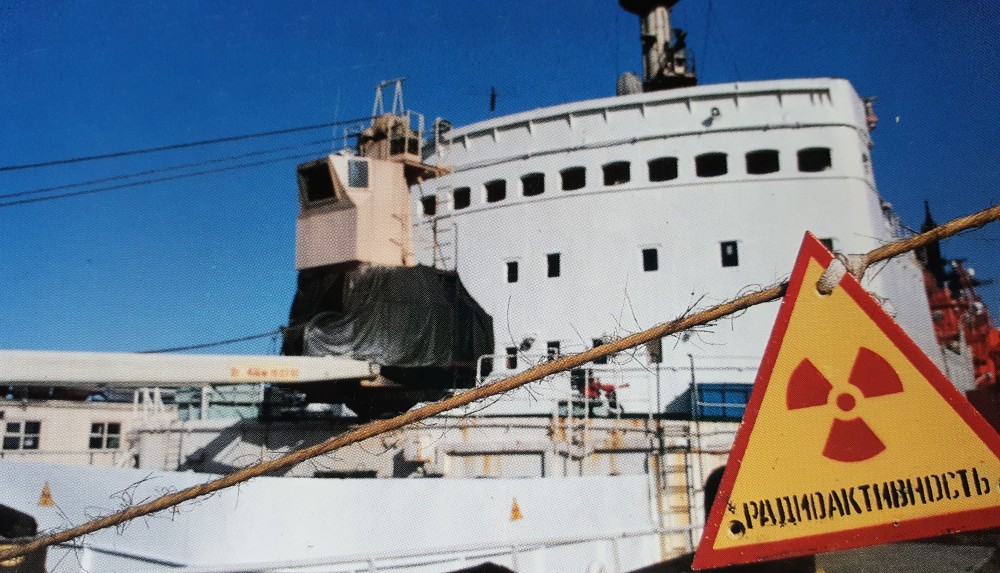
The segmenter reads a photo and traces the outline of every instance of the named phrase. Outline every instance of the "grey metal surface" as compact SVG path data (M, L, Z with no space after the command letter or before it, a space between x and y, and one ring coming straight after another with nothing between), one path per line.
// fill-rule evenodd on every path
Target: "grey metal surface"
M952 573L963 572L994 573L1000 570L996 547L979 545L960 545L940 543L913 542L892 544L816 555L817 570L821 569L826 573Z

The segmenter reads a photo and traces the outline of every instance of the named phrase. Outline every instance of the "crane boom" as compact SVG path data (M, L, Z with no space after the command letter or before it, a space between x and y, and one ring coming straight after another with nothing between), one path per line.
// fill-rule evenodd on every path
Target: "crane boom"
M127 388L156 387L164 388L256 383L292 384L343 380L366 381L372 385L379 385L379 365L342 357L275 356L261 355L197 355L9 350L0 350L0 385L9 386L112 387Z

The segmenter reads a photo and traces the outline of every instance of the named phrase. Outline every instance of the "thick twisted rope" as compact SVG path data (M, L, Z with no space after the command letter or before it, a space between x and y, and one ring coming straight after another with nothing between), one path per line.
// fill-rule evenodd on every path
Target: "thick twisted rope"
M375 436L396 430L439 414L489 397L498 395L551 375L583 365L594 360L633 348L657 339L718 320L756 305L782 298L788 283L779 283L699 312L676 319L582 352L538 365L518 374L415 409L390 419L374 421L315 445L296 450L273 460L263 461L210 481L142 503L68 529L24 540L12 540L18 545L0 550L0 561L22 556L48 546L69 541L80 536L118 525L130 520L170 508L182 503L247 481L253 478L286 470L303 462ZM864 255L868 265L891 258L969 229L981 227L1000 218L1000 204L974 214L955 219L926 232L881 246Z

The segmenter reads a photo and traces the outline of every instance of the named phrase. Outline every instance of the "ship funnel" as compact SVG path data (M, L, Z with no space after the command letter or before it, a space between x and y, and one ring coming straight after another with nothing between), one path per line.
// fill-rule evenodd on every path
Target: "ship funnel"
M685 39L686 34L682 29L671 29L670 18L670 10L679 0L618 0L624 10L637 14L640 18L644 66L643 91L654 91L695 85L697 80L692 59L688 55Z

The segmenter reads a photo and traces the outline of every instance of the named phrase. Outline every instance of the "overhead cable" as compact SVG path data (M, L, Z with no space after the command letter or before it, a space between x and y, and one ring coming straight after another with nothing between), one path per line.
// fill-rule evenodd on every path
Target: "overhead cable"
M139 354L153 354L179 352L183 351L210 348L227 345L240 342L248 341L275 336L282 333L282 329L280 328L274 330L262 333L235 338L211 342L162 349L141 351L137 352Z
M94 155L54 160L25 164L0 166L0 172L46 167L129 156L214 144L231 142L320 129L353 124L371 120L371 116L353 119L275 130L251 133L197 141L123 151Z
M4 202L0 202L0 208L12 207L25 204L42 202L79 196L163 182L210 174L225 172L240 169L314 157L316 154L300 154L253 162L233 165L224 167L137 181L108 186L63 193L58 194Z
M196 167L269 154L281 151L286 151L324 144L329 142L329 138L307 142L302 144L273 148L201 161L175 165L173 166L102 178L81 182L60 185L12 193L0 194L0 199L4 199L45 193L56 191L121 180Z

